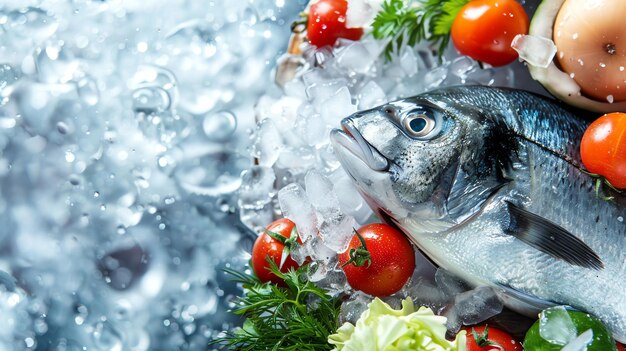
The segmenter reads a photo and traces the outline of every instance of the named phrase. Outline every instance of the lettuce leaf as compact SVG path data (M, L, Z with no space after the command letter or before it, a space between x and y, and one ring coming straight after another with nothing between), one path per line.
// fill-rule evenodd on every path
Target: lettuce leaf
M453 351L466 351L466 338L464 330L459 333L454 341L449 341L445 339L446 327L446 318L434 314L429 308L421 307L416 311L410 298L403 300L401 310L395 310L377 297L370 304L355 325L347 322L339 328L336 333L329 336L328 342L333 345L337 351Z

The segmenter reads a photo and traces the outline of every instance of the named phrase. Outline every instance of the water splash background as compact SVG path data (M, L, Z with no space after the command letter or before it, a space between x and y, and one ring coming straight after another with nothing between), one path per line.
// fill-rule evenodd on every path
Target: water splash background
M260 95L278 88L268 85L275 60L286 46L290 22L304 6L303 1L263 0L231 1L66 1L3 1L0 7L0 350L206 350L206 341L238 320L224 311L237 288L217 272L226 266L242 267L247 259L244 249L252 241L236 225L234 191L239 187L241 172L251 166L247 150L248 130L254 125L253 106Z

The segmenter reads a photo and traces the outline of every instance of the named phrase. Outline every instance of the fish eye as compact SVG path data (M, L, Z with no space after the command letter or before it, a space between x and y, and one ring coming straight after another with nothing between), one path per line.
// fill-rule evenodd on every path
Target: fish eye
M403 122L404 122L404 127L406 131L409 136L417 138L424 138L428 136L432 131L436 129L437 124L435 119L428 114L423 111L418 112L407 115Z

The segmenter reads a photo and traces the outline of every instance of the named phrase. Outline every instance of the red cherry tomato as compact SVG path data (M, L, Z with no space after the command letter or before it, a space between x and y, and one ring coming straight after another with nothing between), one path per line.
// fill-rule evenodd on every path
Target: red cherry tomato
M463 329L466 330L467 339L466 343L467 351L523 351L522 345L510 335L502 330L484 325L481 325ZM478 342L474 337L472 330L473 328L478 337ZM501 348L496 345L489 345L489 342L500 344ZM487 329L487 333L485 333L485 329Z
M518 56L517 52L510 47L511 43L516 34L528 34L529 22L527 14L521 5L514 0L473 0L468 3L460 10L453 23L451 30L452 41L459 52L475 59L489 64L493 66L501 66L513 62Z
M290 238L291 233L295 226L294 222L286 218L282 218L273 222L267 226L265 231L256 239L252 251L252 257L251 261L253 270L257 277L263 282L272 282L276 284L282 285L284 281L268 270L269 265L265 257L270 257L278 265L280 264L282 255L286 245L271 237L266 231L270 231L278 234L286 239ZM287 272L290 268L297 269L298 265L291 257L287 257L283 265L280 270L282 272Z
M307 36L310 43L318 47L329 45L333 46L338 38L343 38L352 40L356 40L360 39L363 33L363 28L346 28L346 13L348 4L346 0L320 0L310 5L307 28Z
M623 345L617 342L616 341L616 345L617 351L625 351L625 349Z
M358 258L354 259L352 255L358 255L363 252L362 243L359 237L355 234L351 241L347 251L339 255L339 263L343 268L349 284L353 288L374 296L388 296L400 290L406 283L415 270L415 261L414 248L403 234L391 226L384 224L370 224L358 229L359 235L363 238L368 254L361 263ZM370 263L366 262L369 257Z
M626 189L626 113L616 112L604 115L595 121L588 127L583 136L580 147L581 157L584 165L589 172L601 175L613 186L620 189Z

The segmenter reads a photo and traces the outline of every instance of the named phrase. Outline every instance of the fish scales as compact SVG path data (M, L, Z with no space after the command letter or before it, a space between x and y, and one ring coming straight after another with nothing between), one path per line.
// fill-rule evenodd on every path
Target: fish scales
M547 98L521 91L482 87L453 87L439 90L358 113L344 120L343 125L349 134L334 130L332 138L338 157L371 207L384 219L401 228L434 262L476 285L489 285L501 289L503 302L521 312L535 315L534 302L564 304L594 314L604 321L620 341L626 341L626 214L623 196L616 201L606 201L596 196L593 178L584 173L578 150L580 141L588 123ZM540 228L548 234L539 244L561 241L559 234L564 236L568 245L556 248L556 253L533 246L532 229ZM430 114L435 125L443 125L442 130L432 129L433 136L417 134L410 121L421 118L428 119ZM387 169L371 168L371 162L363 159L368 153L387 160ZM352 142L349 135L362 135L364 141L349 151L345 146ZM548 232L552 222L566 234ZM577 261L575 256L582 253L590 258ZM535 228L532 223L538 217L541 225ZM422 127L425 123L418 121L415 126ZM597 258L602 267L593 264Z

